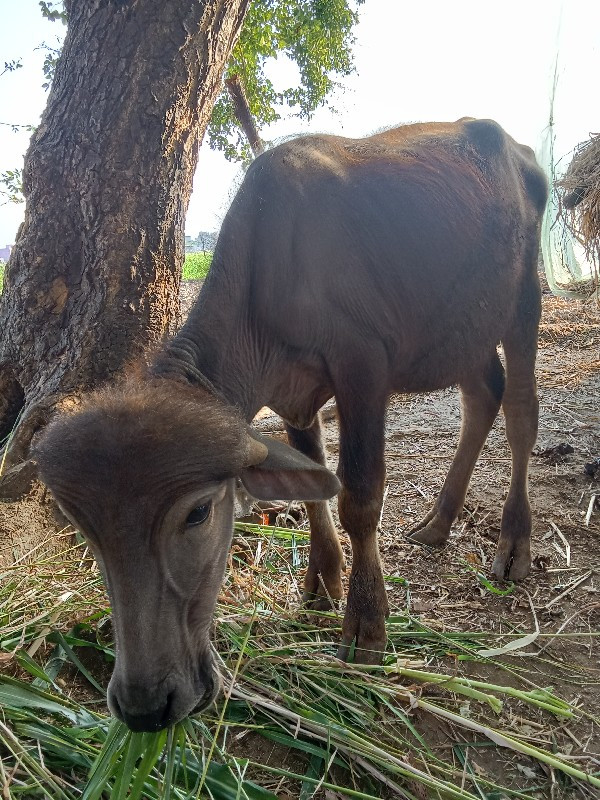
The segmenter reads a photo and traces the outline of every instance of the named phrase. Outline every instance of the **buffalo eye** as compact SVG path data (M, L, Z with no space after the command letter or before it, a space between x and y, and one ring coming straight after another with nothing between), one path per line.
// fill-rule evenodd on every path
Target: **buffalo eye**
M211 502L198 506L191 511L186 520L186 527L192 527L200 525L206 521L211 511Z

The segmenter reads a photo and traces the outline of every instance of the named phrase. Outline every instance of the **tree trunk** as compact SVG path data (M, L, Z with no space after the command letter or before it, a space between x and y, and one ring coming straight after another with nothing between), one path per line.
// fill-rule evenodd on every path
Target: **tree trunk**
M58 397L75 395L102 382L175 327L179 310L178 294L184 251L184 222L200 145L225 68L250 0L72 0L66 4L70 23L46 109L26 155L24 173L25 217L6 271L4 292L0 301L0 440L20 420L5 467L25 457L31 433L44 422Z

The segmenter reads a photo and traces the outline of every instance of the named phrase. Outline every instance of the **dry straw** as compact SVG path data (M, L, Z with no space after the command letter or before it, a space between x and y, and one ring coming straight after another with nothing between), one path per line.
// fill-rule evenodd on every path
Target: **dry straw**
M587 258L597 266L600 253L600 134L591 134L590 139L580 144L577 148L565 175L557 184L561 201L560 212L568 228L585 249Z

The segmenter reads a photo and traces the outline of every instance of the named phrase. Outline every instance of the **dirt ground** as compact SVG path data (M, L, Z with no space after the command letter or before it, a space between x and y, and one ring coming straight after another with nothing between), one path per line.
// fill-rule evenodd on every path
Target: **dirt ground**
M455 525L448 546L435 551L410 544L404 535L429 509L441 487L458 439L460 420L458 393L455 389L423 396L397 396L391 400L387 418L387 485L379 542L386 575L401 577L408 583L389 582L388 589L391 608L402 613L406 608L436 629L505 632L580 633L579 638L545 638L524 651L536 652L534 682L541 686L553 686L558 694L595 715L600 707L600 468L594 477L593 462L600 457L600 311L595 304L557 298L545 293L538 365L540 424L538 443L531 460L530 487L534 521L532 553L534 566L529 577L507 596L496 596L479 583L477 571L489 576L499 530L502 504L509 485L510 457L501 416L496 422L475 469L463 515ZM50 507L40 494L16 505L0 505L0 564L13 562L29 550L33 540L47 542L50 529L57 530ZM550 732L540 722L539 741L542 746L555 745L561 752L584 754L592 771L600 768L600 733L594 720L587 718L567 729L559 724ZM334 418L326 423L326 440L332 466L337 461L337 430ZM260 429L278 433L282 429L274 417L263 418ZM183 288L185 306L189 303L199 287L193 281ZM443 723L432 734L443 748L447 736ZM516 667L528 669L527 655L513 658ZM507 680L487 668L480 673L490 679ZM517 770L507 753L506 769Z

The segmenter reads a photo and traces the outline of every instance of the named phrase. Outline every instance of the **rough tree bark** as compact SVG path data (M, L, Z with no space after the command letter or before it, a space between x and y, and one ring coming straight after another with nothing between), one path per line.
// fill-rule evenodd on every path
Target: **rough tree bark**
M45 420L59 397L75 395L107 379L149 344L173 330L179 311L178 292L184 249L184 224L199 148L225 68L250 0L90 0L80 3L70 0L67 4L68 30L46 109L26 155L24 172L25 218L6 271L4 292L0 301L0 439L8 434L19 419L3 464L5 483L14 495L32 434ZM32 470L24 464L23 479Z

